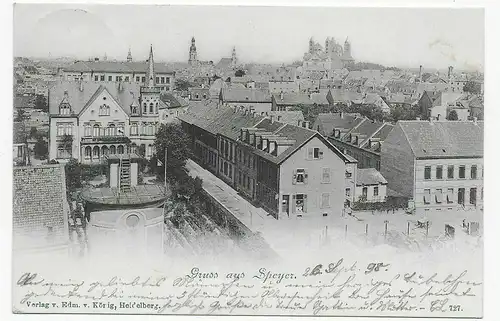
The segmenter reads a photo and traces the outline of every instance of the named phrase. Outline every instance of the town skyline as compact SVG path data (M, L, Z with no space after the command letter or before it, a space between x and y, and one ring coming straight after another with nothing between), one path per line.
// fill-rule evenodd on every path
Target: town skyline
M311 37L324 46L325 37L333 37L342 45L347 37L352 45L352 52L356 61L376 63L391 67L410 68L422 65L426 68L444 69L451 64L457 70L484 71L484 13L482 9L415 9L407 10L400 8L340 8L214 7L161 6L43 5L16 5L14 11L14 56L44 58L68 57L84 60L105 55L111 60L125 60L129 49L136 61L146 61L150 45L154 48L156 60L166 62L187 62L191 37L195 37L199 59L216 63L221 57L230 57L232 48L236 47L239 60L246 63L289 63L302 59ZM355 22L361 20L371 23L370 34L362 28L355 28ZM136 23L128 23L133 7ZM467 24L457 24L467 15ZM406 37L401 37L401 27L405 30ZM202 18L204 22L201 29L199 22ZM178 17L192 17L187 20ZM399 25L395 31L393 25Z

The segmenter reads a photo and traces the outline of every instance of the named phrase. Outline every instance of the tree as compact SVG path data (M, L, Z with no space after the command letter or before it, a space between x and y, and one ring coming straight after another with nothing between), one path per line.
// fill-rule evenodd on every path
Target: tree
M242 77L246 74L244 70L239 69L239 70L236 71L235 74L236 77Z
M448 117L447 119L451 121L459 120L458 119L458 115L456 111L455 110L451 110L449 114L448 113Z
M176 79L175 82L175 90L180 91L187 91L190 87L194 87L193 86L189 81L182 79Z
M66 163L65 167L66 181L66 185L68 194L70 194L76 190L78 188L82 187L82 167L80 163L79 163L77 159L72 158Z
M190 138L183 130L180 124L172 123L168 124L162 124L156 134L154 144L157 155L158 158L163 165L158 168L157 174L161 177L163 177L164 166L167 164L167 178L179 177L184 170L187 159L191 157L190 142ZM167 149L167 159L165 162L165 152Z
M48 106L46 97L43 95L37 95L35 101L35 108L38 109L39 109L45 112L48 112Z
M34 153L36 158L40 159L44 159L47 157L48 153L48 145L46 141L44 140L42 136L38 136L37 142L35 143L34 148Z
M61 146L71 155L72 153L73 137L72 135L64 134L61 141L60 146Z
M481 84L477 82L473 81L467 81L463 88L463 91L472 94L480 94L481 92Z
M17 111L17 115L15 119L13 120L16 122L22 122L28 118L28 116L24 110L22 109L18 109Z
M32 138L36 138L37 136L37 128L35 127L31 127L29 137Z

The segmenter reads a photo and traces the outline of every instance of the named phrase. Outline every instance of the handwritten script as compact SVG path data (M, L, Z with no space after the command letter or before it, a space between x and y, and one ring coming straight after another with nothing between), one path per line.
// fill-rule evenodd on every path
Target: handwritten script
M357 262L346 262L340 259L332 262L320 263L306 267L299 272L273 271L263 267L255 270L226 273L214 271L203 271L195 266L183 275L175 276L155 275L124 278L117 276L102 280L53 280L33 271L24 271L14 283L15 308L23 312L107 313L168 314L293 314L316 315L431 315L464 316L471 312L472 306L481 303L482 283L472 279L467 270L451 274L430 273L425 275L416 271L392 271L390 263L372 262L362 265Z

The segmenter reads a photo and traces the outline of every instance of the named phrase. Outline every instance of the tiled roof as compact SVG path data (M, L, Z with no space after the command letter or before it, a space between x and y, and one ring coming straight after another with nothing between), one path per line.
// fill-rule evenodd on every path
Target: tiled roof
M320 113L317 118L321 125L323 133L323 135L327 136L331 135L334 128L337 129L343 128L344 129L349 130L353 128L363 121L365 119L358 114L340 113Z
M169 108L173 108L186 107L188 106L188 102L181 98L176 96L171 93L167 92L163 92L160 96L161 101L165 103L168 109Z
M49 114L54 115L59 114L59 106L64 97L65 90L67 91L68 97L68 101L71 106L73 113L78 114L86 106L99 89L100 92L105 88L124 110L128 114L130 114L130 107L135 97L136 101L140 94L140 84L134 83L122 82L123 90L119 90L119 86L117 82L91 82L83 81L83 91L80 91L79 82L77 81L60 81L51 88L49 90Z
M377 131L377 133L372 137L375 138L380 139L380 141L384 141L387 137L394 127L394 125L390 123L384 123L384 126Z
M348 135L350 134L360 136L361 140L359 141L359 145L361 145L364 140L371 136L383 126L383 123L378 122L369 120L370 119L365 118L359 125L355 127L349 132L346 134Z
M387 184L387 182L380 172L379 172L374 168L358 168L357 171L356 181L356 185L360 186L365 185L372 185Z
M223 101L226 102L271 102L271 97L268 91L258 89L244 88L228 88L222 90L223 96Z
M403 131L411 147L415 157L420 158L473 157L483 157L484 125L484 121L478 121L475 123L471 121L399 121L398 124Z
M68 66L63 68L63 71L70 72L97 72L120 73L145 73L148 67L148 63L146 61L138 62L109 61L108 61L80 61ZM154 65L155 73L174 73L174 71L165 64L161 63L155 63Z
M283 93L281 98L281 94L274 94L272 95L277 105L301 105L299 104L308 105L312 105L314 102L309 96L308 94L299 93L295 93L289 92L291 93Z
M268 112L269 116L273 116L275 120L284 123L296 125L298 124L298 121L303 121L304 117L302 111L270 111Z
M331 89L330 91L334 102L352 102L361 101L363 97L362 94L357 92L344 90L342 89Z
M44 166L24 167L14 167L13 172L13 191L14 195L13 216L14 247L40 247L47 245L63 244L67 242L69 238L67 227L67 218L69 207L66 198L66 187L64 166L60 165L42 165ZM34 237L39 235L39 238L32 240L28 245L20 242L26 241L26 237ZM49 234L49 230L52 230L52 239L48 238Z
M232 63L232 59L230 58L221 58L219 62L216 64L215 68L220 69L224 69L230 67Z

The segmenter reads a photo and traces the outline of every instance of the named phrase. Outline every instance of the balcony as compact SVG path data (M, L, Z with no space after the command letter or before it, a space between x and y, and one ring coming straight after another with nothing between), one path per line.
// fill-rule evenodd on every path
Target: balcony
M126 136L92 136L90 137L82 137L81 139L81 143L85 144L98 143L123 143L127 144L131 142L131 140Z

